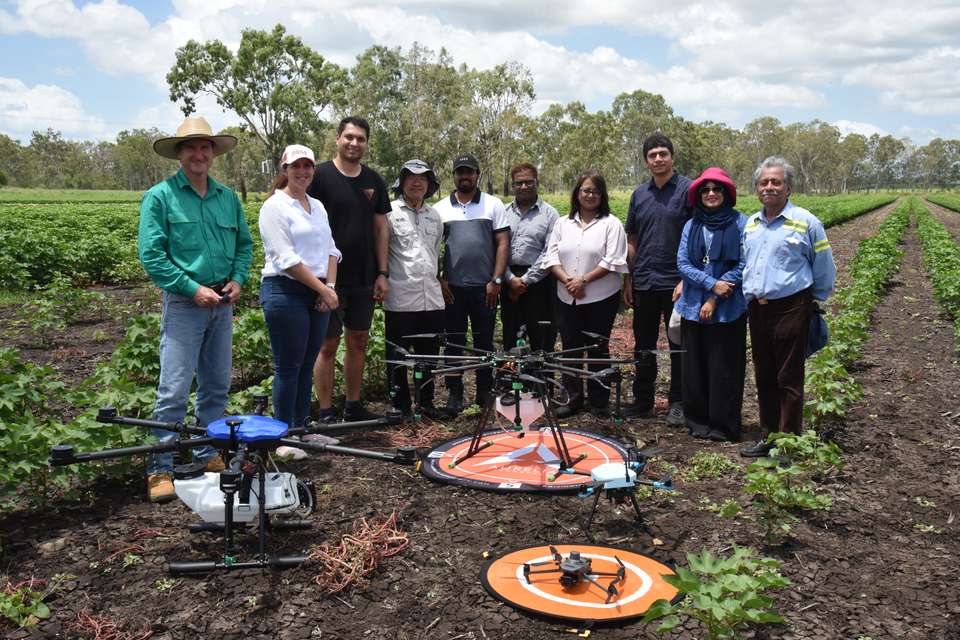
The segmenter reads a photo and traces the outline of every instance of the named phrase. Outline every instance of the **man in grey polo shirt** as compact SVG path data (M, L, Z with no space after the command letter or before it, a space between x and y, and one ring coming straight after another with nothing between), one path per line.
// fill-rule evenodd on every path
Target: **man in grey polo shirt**
M469 321L475 348L492 350L498 300L509 256L509 225L503 204L500 200L479 190L480 168L476 157L463 153L454 160L453 169L456 190L436 204L435 208L443 221L445 248L441 283L446 304L445 314L446 328L454 341L465 341ZM463 384L461 376L447 376L446 383L449 393L447 408L458 413L463 407ZM488 397L492 387L492 370L482 369L477 372L476 403L482 405ZM462 349L447 346L446 355L461 355Z
M520 326L526 326L527 342L533 350L551 351L554 347L557 331L553 320L555 313L556 283L549 270L538 264L546 250L547 242L559 215L555 208L538 196L538 169L530 163L515 165L510 171L515 200L505 208L510 225L510 252L508 286L501 298L504 349L515 347Z

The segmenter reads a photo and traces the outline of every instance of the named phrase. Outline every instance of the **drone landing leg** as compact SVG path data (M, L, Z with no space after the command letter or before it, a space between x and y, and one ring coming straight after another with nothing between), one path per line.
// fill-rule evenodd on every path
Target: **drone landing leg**
M594 500L589 514L585 523L584 532L589 542L593 543L594 539L591 532L593 519L594 519L602 492L599 487L594 496Z
M628 495L634 509L638 526L645 527L645 522L640 509L636 496L632 491Z
M571 455L564 439L562 430L555 416L545 384L541 389L541 396L544 403L544 409L546 417L547 425L550 430L557 448L557 453L560 458L560 465L557 471L558 473L573 468L577 463L586 458L586 454L582 454L576 459L572 459Z
M467 450L463 456L450 462L448 466L451 468L475 455L481 451L489 447L492 443L488 441L483 442L483 435L486 425L490 422L490 418L493 413L496 399L493 393L491 392L477 422L477 427Z

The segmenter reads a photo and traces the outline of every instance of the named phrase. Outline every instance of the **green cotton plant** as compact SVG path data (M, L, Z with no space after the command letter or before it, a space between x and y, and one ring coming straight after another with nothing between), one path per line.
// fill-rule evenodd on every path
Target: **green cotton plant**
M791 532L791 524L798 519L796 513L802 510L826 510L832 507L832 498L821 493L813 479L824 477L829 471L842 469L839 447L835 444L823 442L812 429L802 434L772 433L767 441L774 446L770 453L770 457L758 459L749 466L745 475L743 490L753 496L751 517L759 522L763 529L764 542L768 545L776 544ZM736 511L730 510L729 515L736 515Z
M0 576L0 615L20 628L34 626L41 620L49 619L51 611L44 599L51 591L41 593L35 589L32 580L14 584L5 576Z
M815 425L844 417L849 406L862 396L862 391L847 369L859 358L863 345L868 338L872 314L884 293L886 285L899 266L903 254L897 248L909 223L911 216L917 205L915 198L908 198L886 217L875 235L861 241L854 256L847 265L848 285L835 293L827 319L831 339L826 347L809 359L806 369L805 388L805 418L809 424Z
M773 599L767 592L790 585L790 581L779 573L780 562L771 558L755 558L755 550L734 545L732 553L728 557L716 556L706 549L698 555L687 554L687 567L677 566L675 575L664 575L663 579L678 590L679 600L672 602L662 599L655 601L641 621L646 623L665 618L655 631L659 633L669 632L680 625L684 618L697 620L711 640L736 638L738 633L751 625L764 624L781 624L786 622L773 606Z
M272 373L272 354L268 331L263 314L259 309L252 309L238 312L234 320L233 331L233 369L240 379L240 386L245 388L254 384L261 382Z
M954 320L955 347L960 351L960 248L947 230L932 215L923 205L917 205L916 210L917 230L922 248L924 266L932 282L935 296L942 307ZM931 201L956 209L959 205L960 197L948 201L944 195L938 198L928 197Z

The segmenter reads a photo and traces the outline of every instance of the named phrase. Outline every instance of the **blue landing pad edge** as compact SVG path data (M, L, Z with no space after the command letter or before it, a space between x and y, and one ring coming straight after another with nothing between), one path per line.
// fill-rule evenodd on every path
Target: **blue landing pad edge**
M207 427L207 435L218 440L230 440L230 427L226 422L238 420L242 423L235 428L238 441L250 443L278 439L288 435L288 425L271 417L255 415L238 415L236 416L228 416L210 423Z

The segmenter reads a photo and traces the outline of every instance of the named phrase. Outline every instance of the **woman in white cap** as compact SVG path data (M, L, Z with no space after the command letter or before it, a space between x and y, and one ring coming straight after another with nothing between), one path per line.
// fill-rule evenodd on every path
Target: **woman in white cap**
M265 254L260 300L268 328L274 362L273 401L275 418L294 428L302 426L309 418L313 367L323 342L330 314L339 304L335 289L337 265L342 256L334 243L326 211L320 201L309 196L306 191L314 176L315 158L311 149L301 145L290 145L283 152L280 171L269 196L260 209L259 226Z

